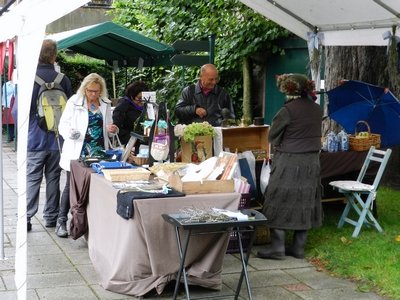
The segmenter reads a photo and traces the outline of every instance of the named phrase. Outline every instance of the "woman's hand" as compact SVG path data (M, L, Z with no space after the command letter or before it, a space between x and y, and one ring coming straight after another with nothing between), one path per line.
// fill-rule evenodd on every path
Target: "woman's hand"
M108 125L107 126L107 131L110 133L117 133L118 131L118 127L116 125L112 124Z

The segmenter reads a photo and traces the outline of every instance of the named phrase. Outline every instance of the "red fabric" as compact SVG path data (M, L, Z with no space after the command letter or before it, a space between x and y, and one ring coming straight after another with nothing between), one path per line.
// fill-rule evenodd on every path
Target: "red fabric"
M11 112L14 105L15 100L14 96L12 96L10 104L10 106L8 109L7 107L3 108L2 115L2 124L14 124L14 120L12 115Z
M1 42L0 45L0 75L3 75L4 71L4 66L6 50L6 42Z
M10 81L12 78L12 76L14 68L14 41L9 41L8 50L8 58L9 56L8 64L8 80Z

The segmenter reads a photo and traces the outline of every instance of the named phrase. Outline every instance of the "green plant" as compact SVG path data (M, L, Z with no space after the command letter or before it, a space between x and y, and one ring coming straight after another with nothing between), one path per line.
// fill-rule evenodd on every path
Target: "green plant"
M185 142L193 142L196 136L210 136L214 137L215 135L215 131L213 127L207 122L203 122L201 123L192 123L186 126L185 127L183 131L183 138Z

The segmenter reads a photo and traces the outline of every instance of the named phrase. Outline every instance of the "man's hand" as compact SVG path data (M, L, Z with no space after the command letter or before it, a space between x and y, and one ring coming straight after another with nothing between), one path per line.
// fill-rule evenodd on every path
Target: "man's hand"
M201 107L197 107L195 113L201 118L203 118L207 116L207 110Z

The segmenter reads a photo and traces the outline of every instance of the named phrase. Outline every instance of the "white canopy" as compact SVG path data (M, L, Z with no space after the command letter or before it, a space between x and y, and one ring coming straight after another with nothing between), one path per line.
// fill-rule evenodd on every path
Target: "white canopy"
M400 18L400 0L239 0L243 3L276 23L292 32L307 41L314 37L313 33L320 33L317 40L324 45L329 46L380 46L387 45L389 40L384 38L384 35L390 37L387 32L392 32L392 26L399 26Z
M26 165L29 110L30 106L26 104L31 98L35 73L40 50L45 34L46 25L72 11L87 3L89 0L25 0L12 5L7 12L0 16L0 43L8 40L15 39L16 43L16 56L18 92L18 119L17 123L18 129L18 150L17 154L18 182L18 218L16 244L15 265L15 282L17 290L18 300L26 299L26 272L27 250L26 239L27 231L26 226L27 222L26 215ZM1 179L3 170L1 165ZM2 192L0 198L2 204ZM0 229L2 235L3 228ZM4 213L0 210L0 214Z

